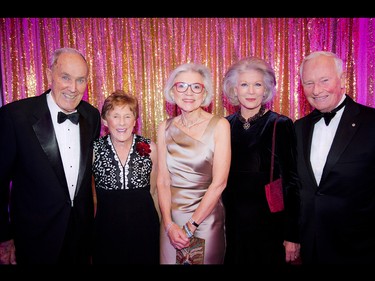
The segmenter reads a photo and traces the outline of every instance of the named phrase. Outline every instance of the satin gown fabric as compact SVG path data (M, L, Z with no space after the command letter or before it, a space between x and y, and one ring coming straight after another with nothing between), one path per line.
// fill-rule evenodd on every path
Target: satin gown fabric
M173 118L168 119L166 127L167 163L171 179L171 190L172 202L171 206L172 220L181 227L188 221L195 211L212 181L212 170L214 151L214 134L215 128L221 117L215 116L210 120L200 141L190 137L174 125ZM223 263L225 249L224 208L220 199L212 212L200 225L197 229L194 236L205 239L205 253L204 264L219 264ZM162 264L176 264L176 249L171 245L168 237L165 232L163 227L161 227L161 246L160 260Z

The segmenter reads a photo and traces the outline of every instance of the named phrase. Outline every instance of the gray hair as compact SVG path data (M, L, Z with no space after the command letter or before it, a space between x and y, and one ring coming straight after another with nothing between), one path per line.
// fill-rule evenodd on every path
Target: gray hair
M81 56L87 64L87 62L85 58L82 53L77 50L73 48L63 47L64 48L57 49L54 51L50 59L50 61L49 68L52 69L53 67L57 62L59 56L63 53L68 53L77 54Z
M240 74L249 70L254 70L262 74L265 86L265 91L264 96L261 103L263 105L271 101L274 96L276 92L276 80L275 73L272 67L267 62L262 59L255 57L247 57L242 59L235 63L229 68L224 77L223 85L223 89L224 95L228 98L230 103L235 106L239 105L240 103L236 94L234 90L238 83L238 78Z
M198 73L202 76L203 80L204 87L207 94L201 105L203 107L207 106L211 103L213 95L213 85L211 73L208 67L205 66L205 65L193 63L187 63L179 66L172 71L168 79L164 88L164 94L166 101L172 104L176 104L172 97L171 92L173 88L175 78L182 72L189 72L189 71Z
M317 57L323 55L323 56L332 57L334 60L335 65L338 76L341 76L343 72L343 60L336 55L335 53L327 51L316 51L309 54L309 55L304 58L300 66L300 72L299 70L300 77L302 80L302 75L303 69L305 62L309 60Z

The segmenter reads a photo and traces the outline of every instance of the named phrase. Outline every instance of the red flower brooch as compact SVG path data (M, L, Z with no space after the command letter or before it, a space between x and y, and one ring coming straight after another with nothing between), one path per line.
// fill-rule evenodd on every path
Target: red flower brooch
M140 156L146 156L146 157L150 156L151 151L150 146L148 143L144 142L138 142L136 145L136 150Z

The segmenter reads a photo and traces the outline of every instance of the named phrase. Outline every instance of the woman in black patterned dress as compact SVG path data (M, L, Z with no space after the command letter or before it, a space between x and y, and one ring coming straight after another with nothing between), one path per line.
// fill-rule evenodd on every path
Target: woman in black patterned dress
M159 216L152 195L156 190L157 152L155 143L148 139L133 133L138 116L138 104L136 98L122 91L117 90L105 100L101 114L104 126L108 128L109 133L94 142L94 156L93 171L97 201L95 221L93 260L93 264L159 264Z

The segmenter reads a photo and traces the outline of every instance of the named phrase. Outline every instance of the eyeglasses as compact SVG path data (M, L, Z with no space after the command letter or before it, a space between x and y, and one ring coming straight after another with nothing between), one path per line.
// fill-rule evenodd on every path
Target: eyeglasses
M199 83L194 83L190 84L183 82L176 82L173 86L176 88L177 92L182 93L186 92L188 89L190 87L193 93L198 94L202 93L202 92L204 89L205 88L203 84Z

